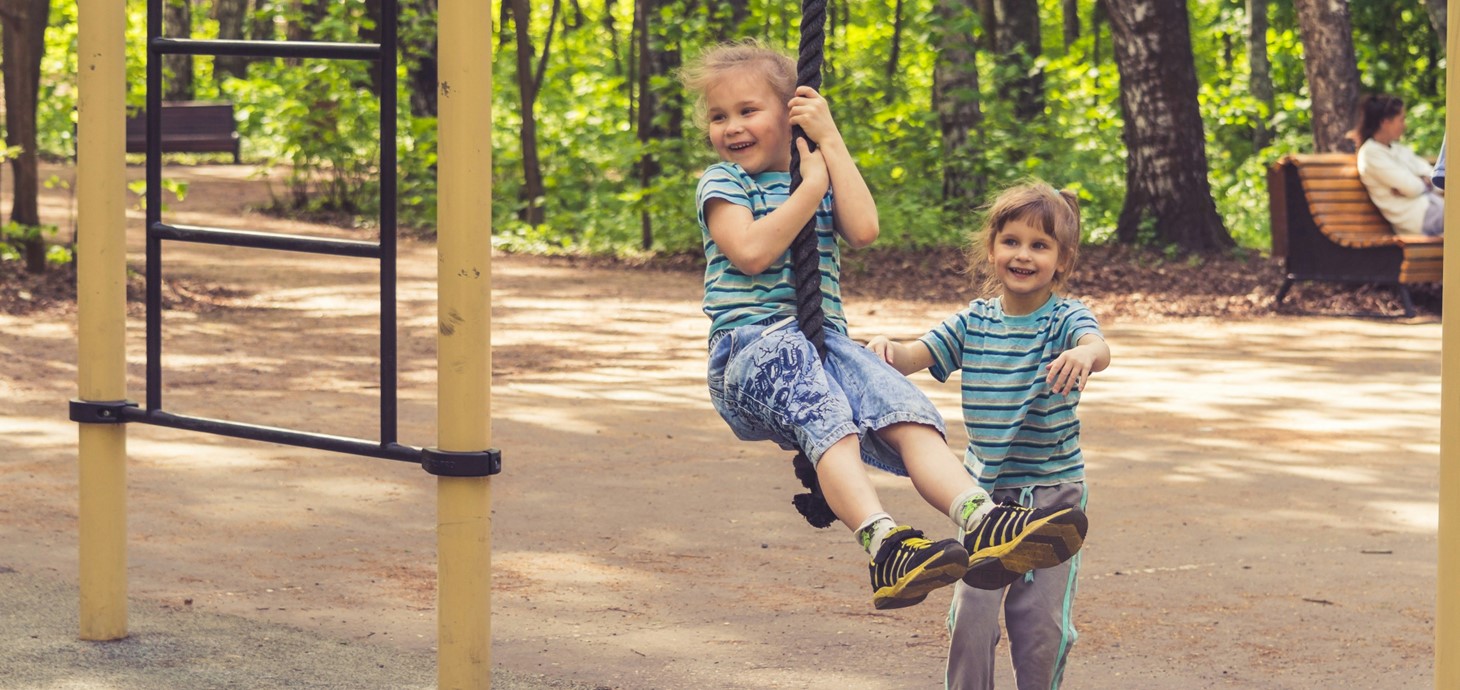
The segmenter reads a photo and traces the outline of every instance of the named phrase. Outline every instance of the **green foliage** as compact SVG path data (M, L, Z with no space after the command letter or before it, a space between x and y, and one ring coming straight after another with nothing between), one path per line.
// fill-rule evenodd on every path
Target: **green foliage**
M650 87L661 103L653 118L672 135L644 143L637 137L636 48L630 41L634 2L582 3L583 23L574 27L567 2L558 18L534 113L543 180L546 223L532 228L520 220L523 165L515 35L512 25L493 27L493 152L494 238L513 251L636 252L647 218L657 251L694 251L701 245L692 202L698 174L715 158L690 115L689 101L672 75L658 76ZM888 74L895 0L846 0L829 28L823 91L880 207L883 245L925 247L959 244L979 220L941 211L941 134L932 103L935 0L904 0L899 64ZM1064 46L1062 2L1039 0L1044 52L1034 63L1045 79L1045 108L1041 116L1020 120L1003 88L1016 68L980 49L977 59L982 122L970 140L971 171L987 181L988 194L1033 175L1080 193L1087 241L1111 241L1124 199L1126 174L1119 87L1108 25L1092 31L1095 0L1079 0L1080 39ZM234 101L247 159L285 172L275 196L279 212L333 214L366 225L379 213L378 110L367 62L282 61L252 62L245 79L216 80L210 58L195 59L197 96ZM1212 194L1228 230L1243 247L1267 248L1269 240L1265 170L1283 153L1311 150L1310 103L1292 0L1271 0L1267 39L1275 97L1271 105L1253 99L1245 40L1247 18L1242 0L1196 0L1188 4ZM1399 94L1409 105L1409 144L1425 155L1437 151L1444 119L1442 50L1422 4L1350 3L1359 71L1366 90ZM408 74L433 49L434 18L407 1L402 9L398 104L399 211L401 223L430 234L435 228L436 119L411 114ZM656 49L673 51L683 62L717 40L752 35L794 51L798 20L795 3L752 0L742 26L728 26L729 4L693 0L662 0L649 32ZM77 20L76 0L53 0L43 71L39 128L41 153L58 159L73 155ZM360 42L371 27L362 1L326 3L326 17L308 24L314 40ZM127 0L128 104L143 105L145 1ZM549 29L551 0L533 0L530 27L535 70ZM218 34L209 0L193 0L193 36L207 39ZM298 3L271 0L260 9L261 17L301 22ZM1256 150L1252 134L1260 122L1272 133L1271 143ZM659 173L641 185L639 164L647 156ZM975 16L957 30L983 34Z
M167 194L171 194L178 202L184 200L188 191L189 183L185 181L163 177L161 184L165 199ZM146 197L147 183L145 179L132 180L127 185L128 191L138 197L134 207L137 211L146 212ZM165 200L162 205L163 213L168 209Z
M326 214L353 217L355 224L370 224L379 213L380 108L370 80L374 62L313 60L265 60L248 65L247 79L229 79L222 83L222 93L234 103L240 132L246 143L245 156L264 161L266 169L280 166L286 170L282 195L275 195L273 211L283 213ZM434 179L434 118L413 118L409 111L409 89L405 82L409 63L402 61L397 68L397 151L400 186L400 220L405 226L434 227L434 185L425 188L421 180ZM360 30L374 26L360 3L328 3L325 20L311 23L314 41L360 42ZM285 3L279 7L287 21L305 21L297 6Z
M0 262L22 261L24 254L24 245L54 237L57 233L57 227L50 225L30 225L9 221L0 226ZM48 264L61 265L69 263L73 259L71 248L61 245L51 244L47 246L46 258Z

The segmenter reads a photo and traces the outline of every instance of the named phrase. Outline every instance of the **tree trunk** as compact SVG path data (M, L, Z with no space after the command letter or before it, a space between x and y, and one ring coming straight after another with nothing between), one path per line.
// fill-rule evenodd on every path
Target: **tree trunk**
M401 0L398 4L398 18L397 45L400 57L407 70L410 113L417 117L435 117L437 113L437 85L436 38L437 0ZM382 0L364 0L366 11L374 25L369 27L361 26L357 31L360 41L377 44L381 40ZM372 69L370 75L372 93L379 97L380 77L378 70Z
M511 0L513 7L513 22L515 26L517 69L517 84L519 89L522 121L520 136L523 156L524 182L519 196L525 205L519 216L524 222L534 226L542 224L545 220L541 200L545 194L540 163L538 156L534 107L536 98L535 77L532 67L534 53L528 32L530 21L530 0Z
M994 4L995 0L974 0L974 6L981 21L982 30L981 35L980 48L986 52L995 55L1000 52L998 40L998 16Z
M903 22L903 0L896 0L894 7L893 30L886 72L888 83L895 83L895 79L898 69L898 63L900 58L901 46L900 47Z
M1062 0L1063 28L1064 49L1067 53L1080 36L1081 28L1079 14L1079 0Z
M622 75L624 69L622 57L620 52L614 11L616 0L605 0L602 22L609 35L609 48L613 56L615 75Z
M248 39L253 40L276 40L276 26L272 15L277 14L277 7L271 4L269 0L248 0L251 7L248 16Z
M1447 55L1446 47L1447 37L1447 0L1425 0L1426 8L1432 25L1435 30L1441 57Z
M730 12L730 21L729 25L730 31L728 38L734 37L739 35L741 27L750 15L750 11L749 0L724 0L724 4L728 5Z
M48 23L50 0L4 0L0 7L0 70L3 74L5 109L6 141L8 146L21 148L19 154L12 159L14 190L11 220L18 224L36 228L36 234L21 241L27 272L38 273L45 271L46 239L39 233L38 190L37 122L36 118L42 58L45 52L44 33Z
M498 41L498 53L508 44L509 37L513 35L509 30L509 26L513 23L512 14L513 1L509 0L505 0L500 3L498 22L498 28L499 32Z
M164 79L164 100L192 100L194 95L194 63L192 55L164 55L163 59ZM164 0L163 36L177 38L191 38L191 0Z
M1272 134L1267 125L1268 119L1273 115L1275 106L1273 82L1271 76L1271 64L1268 56L1266 35L1268 28L1268 0L1247 0L1247 13L1249 21L1247 37L1251 95L1263 106L1264 110L1255 120L1253 139L1254 150L1259 151L1267 147L1272 139Z
M984 189L985 181L975 168L977 147L971 143L977 136L982 117L980 108L978 76L976 62L977 44L974 34L977 18L970 0L938 0L935 6L935 23L933 37L937 49L935 61L933 98L940 125L943 163L943 202L945 210L956 213L972 211L979 205Z
M538 66L534 75L533 93L538 95L541 91L544 78L551 52L552 41L554 37L554 30L561 8L561 0L553 0L547 31L544 42L544 47L538 61Z
M656 137L652 118L657 110L657 99L651 87L652 77L656 61L648 28L648 17L657 11L655 0L637 0L635 16L638 58L637 63L638 97L636 129L639 142L645 150ZM638 166L640 189L647 189L659 171L657 161L646 151L641 155ZM653 240L652 218L646 206L640 211L641 227L641 246L646 249L651 248Z
M637 118L639 94L639 50L641 30L641 24L647 23L646 10L643 3L647 0L634 0L630 32L627 43L628 48L627 65L628 73L625 82L625 87L628 92L628 121L637 124Z
M993 4L997 19L996 38L999 54L1006 65L1014 65L1016 77L1000 86L1000 91L1011 95L1015 102L1015 117L1022 122L1041 116L1044 109L1043 80L1042 72L1035 65L1042 52L1038 0L994 0Z
M407 66L407 77L410 89L410 112L417 117L435 117L437 113L437 28L438 0L406 0L401 3L403 11L409 6L411 13L401 13L409 24L401 27L401 37L410 39L400 41L400 48Z
M213 0L213 15L218 23L218 38L224 40L241 40L245 38L245 25L248 12L249 0ZM243 56L216 56L215 61L215 80L220 80L224 77L245 78L249 59Z
M362 24L357 29L357 35L363 43L379 43L383 34L381 25L383 9L382 0L364 0L366 15L371 21L367 24ZM381 76L379 69L373 68L369 69L370 87L371 93L378 98L380 96Z
M1318 152L1348 151L1353 143L1345 136L1353 127L1359 95L1359 81L1347 2L1343 0L1294 0L1304 52L1304 65L1310 93L1315 146Z
M1127 150L1127 193L1116 231L1119 242L1137 243L1147 228L1154 231L1154 240L1190 251L1221 249L1235 246L1216 211L1210 188L1203 127L1198 104L1198 86L1189 30L1189 18L1184 0L1107 0L1114 52L1120 76L1121 105L1124 117L1123 139Z
M821 92L825 92L831 89L836 82L837 68L835 57L839 55L841 51L837 44L837 34L838 30L837 13L833 7L829 5L827 9L824 30Z
M322 23L328 14L328 7L325 3L331 0L295 0L295 11L286 26L286 39L293 41L308 41L315 39L314 27Z

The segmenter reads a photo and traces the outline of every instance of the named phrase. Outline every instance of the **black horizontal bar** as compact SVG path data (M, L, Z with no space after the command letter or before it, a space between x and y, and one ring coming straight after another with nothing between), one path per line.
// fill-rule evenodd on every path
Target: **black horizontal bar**
M265 41L184 39L160 37L151 40L151 49L158 54L178 54L228 56L242 56L268 58L317 58L373 61L380 59L381 49L379 44L369 43L343 43L300 41Z
M255 232L182 225L170 225L158 222L150 227L151 234L160 239L209 244L367 258L379 258L382 253L377 243L272 233Z
M328 435L169 413L159 410L146 410L135 407L128 407L119 411L124 421L195 431L249 440L254 440L363 456L417 463L422 462L422 449L395 443L385 444L374 441Z

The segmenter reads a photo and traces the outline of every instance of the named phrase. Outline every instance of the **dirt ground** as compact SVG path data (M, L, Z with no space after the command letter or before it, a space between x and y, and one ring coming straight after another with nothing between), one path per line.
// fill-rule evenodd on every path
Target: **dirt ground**
M1106 320L1114 364L1095 379L1080 405L1091 490L1090 529L1075 616L1080 633L1063 687L1078 689L1432 687L1441 329L1434 317L1405 321L1278 315L1254 320ZM947 652L946 591L917 607L884 613L871 609L864 557L844 529L812 530L790 508L795 485L786 454L770 445L738 443L709 406L703 383L704 334L698 274L586 267L522 256L494 260L492 429L506 468L493 482L493 664L516 672L611 688L934 688ZM434 479L414 466L132 424L128 489L130 591L140 606L227 613L432 656L434 641ZM165 273L190 289L164 317L165 408L176 412L369 438L377 426L376 273L372 261L169 244ZM0 569L77 580L75 426L66 419L66 400L75 396L75 311L59 306L0 321ZM400 439L415 446L434 443L435 247L407 241L400 252ZM172 222L330 235L343 231L247 213L268 194L241 166L199 166L176 172L191 178L191 194L167 212ZM959 306L953 302L858 298L847 303L854 336L916 336ZM877 473L874 481L894 514L930 530L952 530L903 480ZM923 376L917 381L951 420L950 445L963 447L956 386ZM141 315L128 318L130 397L144 397ZM67 224L68 197L51 191L45 213ZM133 214L131 250L140 261L140 214ZM375 687L365 666L359 687Z

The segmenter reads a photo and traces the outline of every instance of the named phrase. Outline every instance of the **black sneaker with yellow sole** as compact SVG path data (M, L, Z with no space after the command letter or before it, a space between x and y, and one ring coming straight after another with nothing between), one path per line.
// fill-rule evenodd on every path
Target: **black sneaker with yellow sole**
M969 555L969 567L962 579L967 586L987 590L1001 589L1029 571L1053 566L1065 562L1081 549L1087 530L1087 518L1081 509L1070 504L1031 509L1008 503L996 506L962 541Z
M906 526L898 526L888 533L869 567L873 591L873 604L876 609L894 609L913 605L923 601L932 590L952 584L964 576L969 564L968 552L957 540L949 539L933 542L923 537L923 533Z

